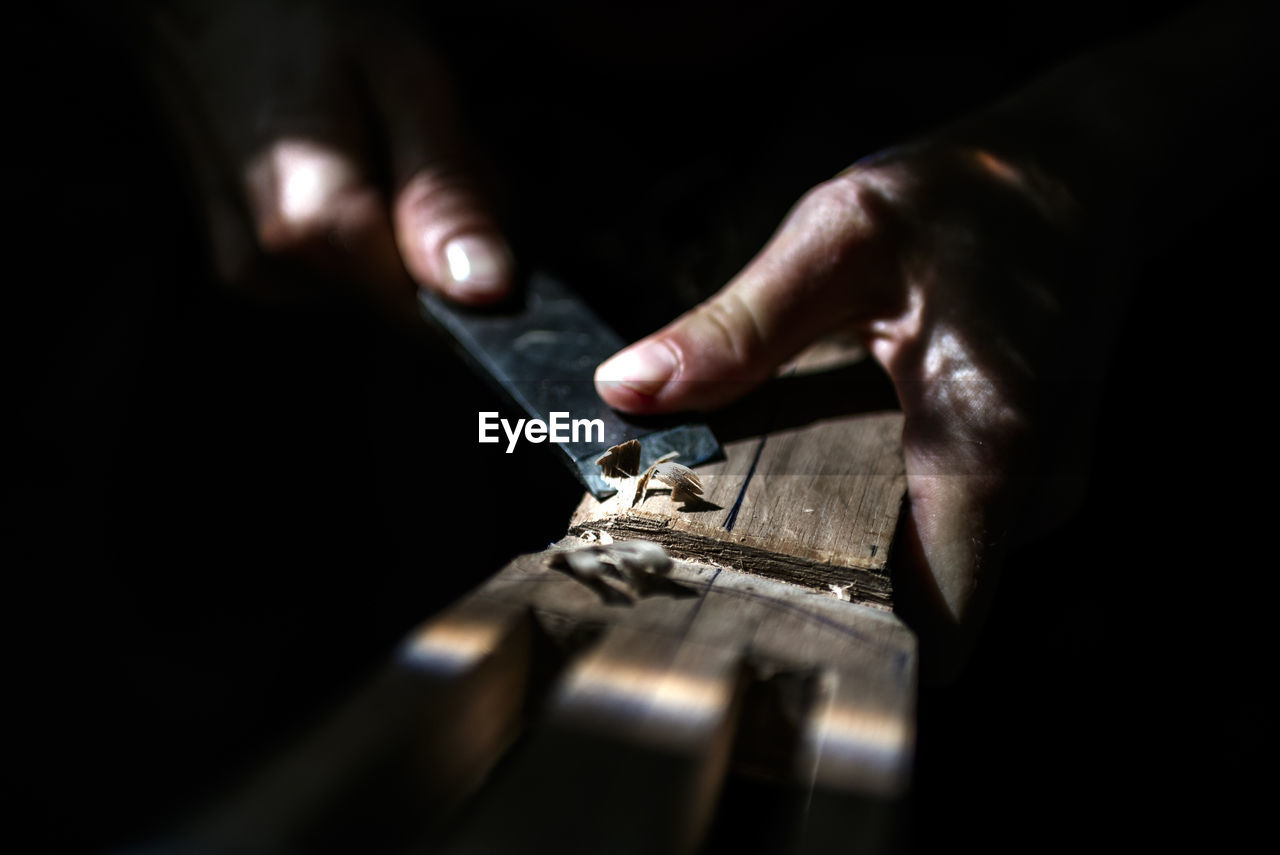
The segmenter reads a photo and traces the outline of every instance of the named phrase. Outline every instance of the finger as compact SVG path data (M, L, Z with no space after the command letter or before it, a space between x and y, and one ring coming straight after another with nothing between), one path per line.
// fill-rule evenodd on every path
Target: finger
M397 244L405 266L418 284L437 290L457 301L477 305L492 303L502 299L511 291L514 267L511 254L493 218L465 177L436 165L419 171L403 188L396 199L394 214Z
M359 90L345 58L345 28L328 10L290 4L236 5L224 14L175 18L161 23L163 49L158 53L156 71L163 78L170 107L185 120L185 135L198 159L219 271L228 283L251 289L255 296L309 299L320 288L368 293L395 311L413 310L411 286L396 256L384 199L368 166L369 142Z
M878 208L867 196L871 191L850 180L836 179L811 191L792 212L762 252L725 288L663 329L634 344L600 365L596 373L597 392L612 406L629 412L651 413L714 408L732 401L773 375L779 365L817 337L880 312L888 292L886 241L879 239L880 227L871 214Z
M303 138L286 138L273 141L252 161L246 173L250 208L259 246L267 255L297 260L328 279L355 283L397 316L413 315L412 291L399 264L383 194L369 182L364 164L350 151L330 143Z
M373 97L387 129L392 183L395 194L392 212L396 242L406 270L420 286L433 288L458 301L473 304L493 303L505 297L512 285L514 266L511 253L477 179L462 135L446 72L420 42L402 37L388 36L369 60Z

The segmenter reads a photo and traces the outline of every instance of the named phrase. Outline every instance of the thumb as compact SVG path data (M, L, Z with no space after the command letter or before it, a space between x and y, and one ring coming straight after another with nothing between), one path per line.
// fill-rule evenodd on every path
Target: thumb
M879 209L866 188L842 176L813 189L795 207L761 253L720 292L659 331L624 349L599 366L594 377L599 395L612 407L634 413L657 413L693 409L713 409L738 398L772 376L777 367L816 338L877 313L889 295L886 241L879 239L880 228L870 213Z
M406 268L420 285L437 290L457 301L477 305L492 303L503 299L511 289L514 265L510 253L493 216L467 180L454 171L437 164L417 172L401 191L395 203L394 214L397 239Z
M377 31L380 37L367 48L371 94L388 133L391 178L395 192L392 211L396 241L406 269L419 286L437 290L458 301L475 305L500 301L511 289L515 267L510 252L476 176L476 164L465 139L447 71L431 51L396 28L384 27Z

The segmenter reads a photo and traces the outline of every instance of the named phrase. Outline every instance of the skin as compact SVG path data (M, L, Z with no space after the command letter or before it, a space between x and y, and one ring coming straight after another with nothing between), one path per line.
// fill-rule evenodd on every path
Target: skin
M796 206L761 253L717 295L597 368L596 387L609 404L631 412L652 413L720 406L766 379L796 351L824 334L855 331L895 383L906 419L903 437L910 504L904 535L916 606L938 667L950 674L961 664L985 606L989 583L1008 547L1058 518L1072 504L1081 485L1067 472L1030 511L1019 500L1050 467L1045 450L1069 444L1062 413L1082 411L1084 391L1046 407L1038 386L1071 370L1061 363L1064 343L1088 322L1080 299L1073 299L1056 265L1071 255L1072 207L1062 192L1037 191L1016 167L981 149L928 145L857 167L811 190Z
M993 107L905 146L859 162L801 199L760 254L714 297L599 366L595 384L606 402L628 412L655 413L718 407L765 380L792 354L829 331L851 330L860 335L895 385L906 418L903 438L908 485L903 611L921 636L925 676L942 683L957 677L967 659L1008 552L1062 521L1083 498L1105 364L1128 308L1133 272L1152 251L1193 228L1196 216L1265 169L1265 141L1274 131L1274 100L1258 96L1256 82L1274 62L1250 3L1193 8L1157 31L1079 59ZM1212 176L1189 176L1188 163L1217 163Z
M1247 136L1258 105L1226 96L1246 90L1259 43L1244 7L1197 12L1154 35L1084 59L977 116L857 165L806 193L755 259L715 296L598 367L598 394L621 411L652 413L718 408L769 378L781 363L814 339L838 330L856 331L895 384L906 418L904 440L910 505L906 522L907 612L922 636L926 666L943 679L959 672L1008 551L1069 514L1084 489L1090 435L1105 359L1127 302L1126 274L1148 247L1180 226L1176 206L1142 206L1190 158L1223 151L1221 140ZM512 259L467 154L444 71L412 30L373 11L354 20L314 10L232 5L205 19L197 1L185 27L158 18L155 67L173 69L206 94L205 111L193 111L185 91L167 92L202 183L211 232L224 277L266 293L280 285L269 262L302 263L370 296L395 318L413 317L415 285L475 306L498 301L512 289ZM1198 206L1248 170L1248 159L1230 151L1214 185L1182 177L1180 204ZM218 177L229 171L240 179L230 187Z
M276 262L299 263L331 280L335 288L353 288L401 323L417 318L413 286L433 289L461 303L483 305L502 299L512 287L513 262L460 128L446 72L416 32L376 8L356 17L340 5L272 3L207 4L178 2L179 15L156 14L146 21L152 76L187 149L203 201L221 278L263 297L284 296Z

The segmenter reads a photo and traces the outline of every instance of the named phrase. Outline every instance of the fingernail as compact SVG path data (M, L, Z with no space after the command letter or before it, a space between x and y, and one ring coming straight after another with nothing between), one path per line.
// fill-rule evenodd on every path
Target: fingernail
M677 358L669 346L657 341L649 341L625 350L603 363L596 372L596 379L603 383L616 383L625 386L642 395L654 395L667 383L677 369Z
M449 276L453 282L447 283L450 294L463 298L492 298L505 293L509 283L513 266L510 254L505 245L498 239L485 235L465 235L453 239L446 244L444 251Z

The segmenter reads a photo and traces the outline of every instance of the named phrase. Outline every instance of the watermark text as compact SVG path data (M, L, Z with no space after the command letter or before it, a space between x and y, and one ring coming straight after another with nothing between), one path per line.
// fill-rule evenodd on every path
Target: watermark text
M498 443L502 441L501 434L505 434L507 441L506 453L512 453L521 436L527 441L535 444L547 441L554 443L604 442L604 424L602 419L572 419L568 412L551 412L549 423L539 419L518 419L513 425L509 420L500 418L498 412L483 412L479 412L479 443Z

